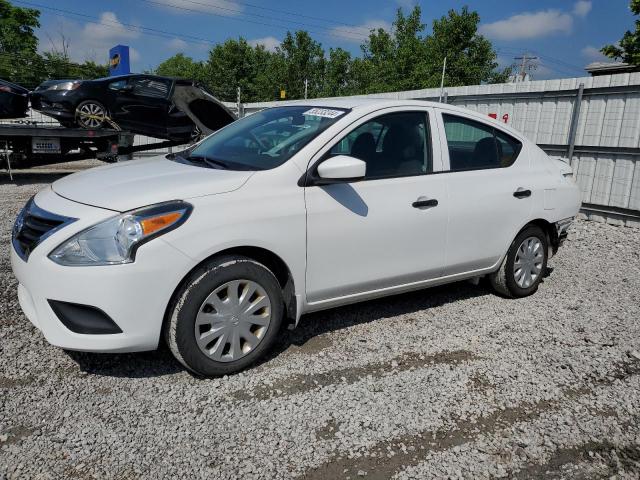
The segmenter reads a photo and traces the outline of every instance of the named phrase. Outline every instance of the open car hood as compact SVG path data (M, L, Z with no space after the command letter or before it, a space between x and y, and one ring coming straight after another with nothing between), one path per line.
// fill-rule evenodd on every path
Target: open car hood
M193 81L177 80L172 93L171 100L176 107L187 115L196 124L203 134L208 135L236 120L236 115L202 86Z

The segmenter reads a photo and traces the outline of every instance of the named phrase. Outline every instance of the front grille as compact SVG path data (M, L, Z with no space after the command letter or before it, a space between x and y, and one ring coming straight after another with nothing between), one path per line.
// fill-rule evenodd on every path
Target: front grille
M33 250L45 239L59 229L76 220L76 219L55 214L44 210L37 206L32 198L27 204L16 220L12 234L12 243L18 254L26 261Z

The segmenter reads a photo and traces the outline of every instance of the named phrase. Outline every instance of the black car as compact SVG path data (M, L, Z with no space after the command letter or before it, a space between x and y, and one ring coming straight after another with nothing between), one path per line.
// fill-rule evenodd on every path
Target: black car
M92 129L113 127L139 134L176 141L190 140L202 132L207 133L218 129L234 120L235 116L211 95L193 81L149 75L139 75L135 74L90 80L52 80L44 82L31 93L32 108L56 119L64 126ZM175 102L175 95L180 96L181 102ZM176 103L180 103L181 107L177 108Z
M27 114L29 97L29 90L13 83L0 79L0 119L24 118Z

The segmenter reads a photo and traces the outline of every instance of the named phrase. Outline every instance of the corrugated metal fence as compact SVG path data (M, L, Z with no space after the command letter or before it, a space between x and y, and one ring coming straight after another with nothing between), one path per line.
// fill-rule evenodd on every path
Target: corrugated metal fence
M609 222L640 226L640 72L615 75L538 81L509 84L482 85L450 88L445 88L443 101L495 116L520 131L550 154L571 161L578 182L582 191L585 214L597 218L606 218ZM418 90L359 96L374 98L419 99L438 101L441 89ZM278 102L244 104L244 112L250 113L269 106L277 105Z

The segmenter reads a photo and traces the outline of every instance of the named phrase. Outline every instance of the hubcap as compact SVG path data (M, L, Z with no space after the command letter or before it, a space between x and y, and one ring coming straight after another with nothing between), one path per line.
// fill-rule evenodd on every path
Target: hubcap
M535 237L528 237L521 243L516 252L514 263L514 275L517 285L522 288L529 288L539 277L542 272L544 257L543 245L539 238Z
M197 315L195 325L195 337L200 350L211 359L221 362L228 362L238 360L253 351L264 338L269 327L272 312L270 299L265 290L257 283L250 280L241 279L228 282L217 288L205 300L201 306Z
M105 112L103 108L99 105L94 103L86 103L80 107L77 111L79 123L87 128L97 128L101 126L105 119Z

